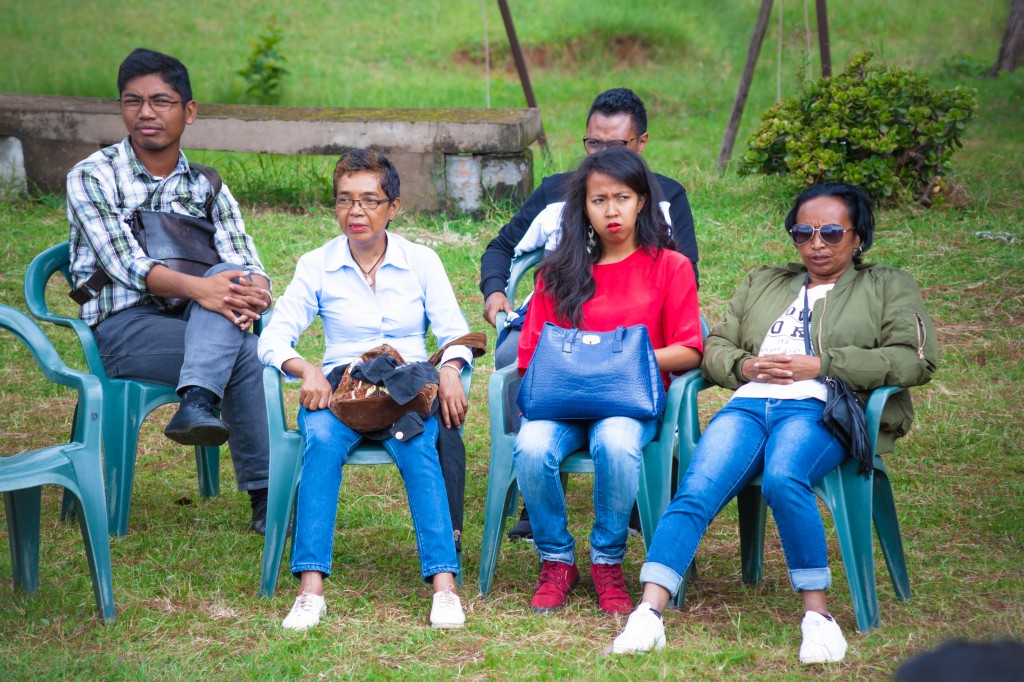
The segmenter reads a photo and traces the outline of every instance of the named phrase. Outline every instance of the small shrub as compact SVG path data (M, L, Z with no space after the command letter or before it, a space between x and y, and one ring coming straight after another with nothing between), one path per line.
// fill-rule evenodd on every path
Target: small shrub
M865 188L877 201L934 204L946 201L944 176L955 147L962 147L960 137L976 111L974 91L961 87L937 91L923 77L909 71L869 63L874 53L866 52L854 57L841 75L804 84L804 93L776 104L763 114L759 128L748 138L749 151L743 156L739 172L742 176L757 173L783 175L794 191L822 181L842 181Z
M286 60L279 52L278 45L282 40L283 32L277 21L276 16L271 16L263 27L258 37L247 39L253 50L249 57L247 67L236 72L243 80L242 89L246 97L251 101L258 104L277 104L281 101L284 91L283 79L290 73L283 65Z

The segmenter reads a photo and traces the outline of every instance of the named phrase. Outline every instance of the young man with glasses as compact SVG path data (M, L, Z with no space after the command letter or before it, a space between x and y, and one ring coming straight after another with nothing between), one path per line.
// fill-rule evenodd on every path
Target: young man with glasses
M546 177L513 217L489 243L481 259L480 289L484 297L484 317L492 326L499 311L513 312L504 291L509 281L511 262L515 256L541 248L550 252L558 242L562 208L564 204L562 193L563 186L570 172ZM626 146L641 154L648 144L647 115L643 101L628 88L615 88L601 93L595 99L588 114L583 146L587 155L601 151L609 146ZM691 210L684 187L677 181L662 175L654 174L663 195L660 206L670 225L676 250L689 258L696 278L698 253ZM516 361L519 332L511 329L495 350L495 365L499 369ZM519 522L509 533L509 539L530 539L533 535L525 506ZM518 382L511 382L509 399L514 400ZM634 510L630 525L635 531L640 527Z
M118 79L121 113L129 135L119 143L102 149L75 166L67 177L67 208L70 225L71 274L81 303L80 317L92 327L108 375L176 386L182 402L165 429L166 436L188 446L229 444L239 489L249 493L252 510L250 529L265 533L269 450L269 437L256 336L246 331L271 305L270 282L227 186L216 193L210 179L187 162L180 148L184 128L195 120L197 109L186 68L178 59L149 50L136 48L119 67ZM137 210L171 213L212 220L215 230L213 244L221 262L199 277L172 270L159 260L148 257L128 226ZM182 298L189 301L182 312L167 312L153 297Z

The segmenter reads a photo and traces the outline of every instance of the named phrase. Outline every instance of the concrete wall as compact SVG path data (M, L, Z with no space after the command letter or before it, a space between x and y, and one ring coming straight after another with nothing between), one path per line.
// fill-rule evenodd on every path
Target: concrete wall
M532 155L529 148L541 133L540 111L533 109L323 109L236 105L200 104L196 122L186 130L183 141L184 148L257 153L336 155L356 147L372 147L386 153L401 173L404 203L410 208L422 210L453 208L477 211L488 197L524 200L532 188ZM24 151L24 171L30 186L50 192L63 193L66 173L76 163L98 149L121 140L127 134L116 101L104 99L0 94L0 137L18 138Z

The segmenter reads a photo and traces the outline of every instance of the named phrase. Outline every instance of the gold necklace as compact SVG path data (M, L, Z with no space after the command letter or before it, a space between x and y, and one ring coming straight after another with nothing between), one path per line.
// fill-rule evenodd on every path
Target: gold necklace
M364 269L355 256L351 249L351 244L349 244L350 254L360 270L362 272L364 279L368 286L374 286L374 280L371 274L374 270L382 261L386 254L387 246L387 237L385 234L385 247L381 254L369 269Z

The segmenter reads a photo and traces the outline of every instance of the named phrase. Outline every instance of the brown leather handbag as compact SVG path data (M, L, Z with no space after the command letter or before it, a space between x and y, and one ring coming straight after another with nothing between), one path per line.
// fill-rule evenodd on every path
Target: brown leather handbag
M397 403L384 386L352 377L352 370L360 363L372 360L382 355L389 355L401 363L405 362L399 352L387 343L369 350L347 367L329 403L329 409L345 424L358 433L373 433L389 428L408 412L413 411L428 416L432 411L439 387L437 383L429 382L424 384L417 395L410 401L403 404ZM447 348L454 345L469 346L475 358L486 353L487 336L478 332L462 336L445 345L428 359L429 364L436 365Z

